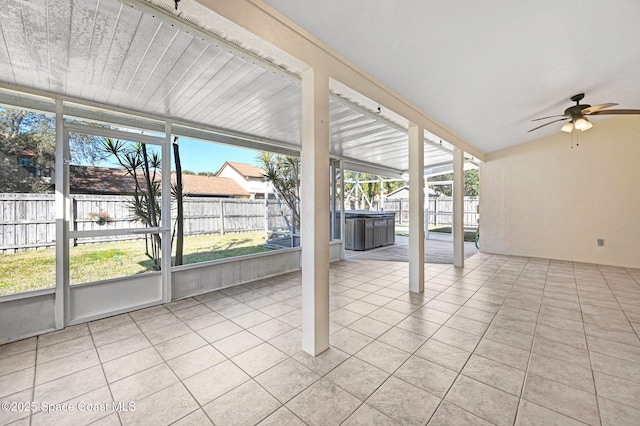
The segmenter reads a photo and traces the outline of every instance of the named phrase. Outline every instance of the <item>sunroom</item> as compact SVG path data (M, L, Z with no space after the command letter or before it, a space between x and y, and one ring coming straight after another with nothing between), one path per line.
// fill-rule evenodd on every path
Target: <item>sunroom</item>
M630 242L640 234L634 219L639 202L629 183L636 174L626 159L638 157L636 116L594 122L594 129L571 139L551 133L536 142L498 150L500 144L480 149L457 134L410 103L268 5L296 15L284 2L256 2L104 0L97 1L45 0L10 3L1 11L0 106L47 113L55 123L56 146L52 184L55 188L54 260L44 289L0 296L0 319L0 350L1 399L11 405L0 413L0 422L163 424L178 422L201 424L436 424L454 421L502 424L530 421L626 424L640 413L634 370L640 358L640 298L638 253ZM115 222L78 229L69 181L79 139L107 138L142 146L157 155L159 169L172 170L176 137L301 157L301 246L191 265L172 266L172 237L175 227L169 179L160 181L158 203L165 215L153 226L119 228ZM409 251L406 263L345 255L343 203L336 202L344 169L409 180ZM95 280L74 274L73 261L83 240L142 235L157 243L157 266L144 273ZM453 265L430 264L424 253L425 222L424 175L443 166L453 171ZM471 164L481 166L483 206L483 252L465 260L462 186L464 168ZM587 184L600 195L605 185L584 170L596 160L622 193L605 193L606 204L621 208L618 230L597 226L605 210L591 206L581 186ZM620 149L606 149L597 142L614 140ZM575 143L577 154L568 160L566 148ZM530 169L545 170L533 181ZM573 203L563 201L572 192Z
M296 156L302 152L303 93L302 64L283 53L279 53L288 63L246 50L189 19L177 20L174 15L144 2L129 4L115 1L92 4L62 1L28 4L7 10L10 19L4 20L7 70L0 99L5 106L49 113L55 122L56 144L55 172L50 180L57 193L55 202L56 222L45 231L53 237L47 243L56 247L55 266L44 280L50 284L48 289L8 296L3 311L5 340L14 340L80 323L300 269L302 249L286 250L196 266L172 266L170 253L175 217L164 215L157 222L130 227L113 220L105 226L88 226L71 217L86 215L100 219L101 212L79 207L77 197L71 200L71 188L81 186L79 178L70 186L72 169L81 167L80 152L97 137L139 145L157 156L158 169L171 170L174 138L189 138ZM327 157L312 163L326 164L305 188L315 187L326 181L326 190L335 194L342 169L357 170L398 178L409 171L406 122L332 79L328 108L331 137ZM107 273L104 280L81 276L71 268L78 246L110 237L140 235L159 242L153 269L123 277ZM452 165L454 146L425 131L427 143L420 170ZM344 250L340 233L340 203L326 203L329 231L329 261L344 259ZM171 182L162 179L159 209L177 214L171 206ZM221 28L232 25L219 16L214 23ZM315 192L303 189L301 208L305 210L304 196ZM27 238L15 235L16 242Z

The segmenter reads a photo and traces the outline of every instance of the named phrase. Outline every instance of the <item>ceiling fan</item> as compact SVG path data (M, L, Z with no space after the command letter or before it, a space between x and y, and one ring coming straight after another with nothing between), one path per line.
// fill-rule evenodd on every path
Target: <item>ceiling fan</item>
M557 115L538 118L531 121L536 121L559 117L563 117L534 128L527 132L530 132L560 121L564 121L571 120L562 126L561 130L567 132L572 132L574 128L583 131L592 128L593 124L588 120L587 115L605 115L628 114L640 114L640 109L627 109L605 110L606 109L619 104L615 103L606 103L593 106L579 103L586 96L582 93L571 97L570 100L577 104L567 108L562 115Z

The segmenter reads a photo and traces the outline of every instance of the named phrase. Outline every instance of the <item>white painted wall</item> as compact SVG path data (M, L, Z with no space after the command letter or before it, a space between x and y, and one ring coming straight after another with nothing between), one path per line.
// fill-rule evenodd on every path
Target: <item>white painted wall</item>
M571 135L559 131L556 135L489 154L481 169L481 194L480 198L481 248L482 252L547 258L640 268L640 117L622 116L595 123L593 129L579 133L579 146L571 149ZM604 246L597 247L598 238L604 239Z

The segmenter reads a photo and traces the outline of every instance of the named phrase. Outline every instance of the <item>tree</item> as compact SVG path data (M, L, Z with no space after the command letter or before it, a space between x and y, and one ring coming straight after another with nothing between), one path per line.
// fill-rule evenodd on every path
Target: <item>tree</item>
M299 191L300 185L300 159L297 157L276 155L266 152L260 152L257 157L258 162L265 171L264 176L274 187L278 194L292 211L292 232L297 233L300 228L300 195Z
M464 196L479 196L479 169L472 169L464 171ZM453 175L451 172L450 174L440 175L429 179L430 182L441 181L449 181L453 180ZM451 186L443 186L438 187L439 192L446 196L452 196Z
M41 192L46 190L50 183L40 178L48 176L55 163L55 120L53 116L22 110L0 108L0 182L2 186L2 192ZM19 163L21 156L30 160L29 167L25 167Z
M464 183L464 196L479 196L480 183L479 182L479 169L473 169L465 171L465 176Z
M386 179L378 175L369 174L351 171L345 171L345 194L350 193L354 186L359 185L359 188L369 201L371 202L380 194L381 184L383 193L388 194L403 186L406 182L399 180Z
M52 183L49 178L55 168L56 122L54 115L18 109L0 107L0 183L3 192L39 192L46 191ZM102 158L100 150L100 138L72 133L70 141L72 160L75 164L92 164Z

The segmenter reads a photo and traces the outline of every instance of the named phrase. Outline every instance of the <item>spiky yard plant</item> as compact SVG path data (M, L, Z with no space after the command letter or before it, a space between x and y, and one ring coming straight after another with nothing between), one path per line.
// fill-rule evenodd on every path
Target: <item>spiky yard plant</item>
M263 169L265 179L272 183L278 194L285 202L292 212L292 232L297 233L300 228L300 160L298 157L275 155L268 152L260 152L257 157L258 162Z
M145 144L137 143L130 143L110 138L104 138L101 145L101 149L107 157L114 157L133 179L134 185L133 199L130 203L131 220L140 223L146 227L158 227L161 223L161 210L160 206L161 184L160 179L161 159L158 152L148 152ZM146 254L153 262L153 269L160 270L161 238L157 232L153 234L145 234Z

